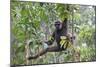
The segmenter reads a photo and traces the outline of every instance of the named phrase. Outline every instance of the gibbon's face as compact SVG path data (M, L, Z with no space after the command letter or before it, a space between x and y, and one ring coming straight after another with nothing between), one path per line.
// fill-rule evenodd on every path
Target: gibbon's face
M56 31L57 30L61 30L62 28L62 23L60 21L56 21L55 24Z

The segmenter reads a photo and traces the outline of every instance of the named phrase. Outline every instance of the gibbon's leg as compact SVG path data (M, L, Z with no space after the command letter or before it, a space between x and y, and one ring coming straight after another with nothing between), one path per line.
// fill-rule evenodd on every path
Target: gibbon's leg
M62 50L57 46L53 46L55 45L51 46L46 50L49 52L58 52Z
M28 57L29 60L33 59L37 59L38 57L43 55L47 53L48 52L57 52L61 50L57 47L59 46L49 46L49 47L45 49L41 48L43 49L40 49L39 53L36 54L36 55Z

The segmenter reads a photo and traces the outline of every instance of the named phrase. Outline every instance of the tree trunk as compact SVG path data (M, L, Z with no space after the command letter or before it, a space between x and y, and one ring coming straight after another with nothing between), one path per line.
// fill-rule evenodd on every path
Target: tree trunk
M29 46L26 42L25 47L26 59L26 64L29 65L29 59L28 61L27 57L29 57Z

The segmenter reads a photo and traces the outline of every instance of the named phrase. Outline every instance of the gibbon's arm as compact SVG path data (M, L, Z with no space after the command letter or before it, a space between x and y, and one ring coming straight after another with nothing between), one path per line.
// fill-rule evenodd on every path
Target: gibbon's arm
M52 45L55 39L55 32L52 32L54 33L50 36L48 41L46 42L45 43L49 45Z

